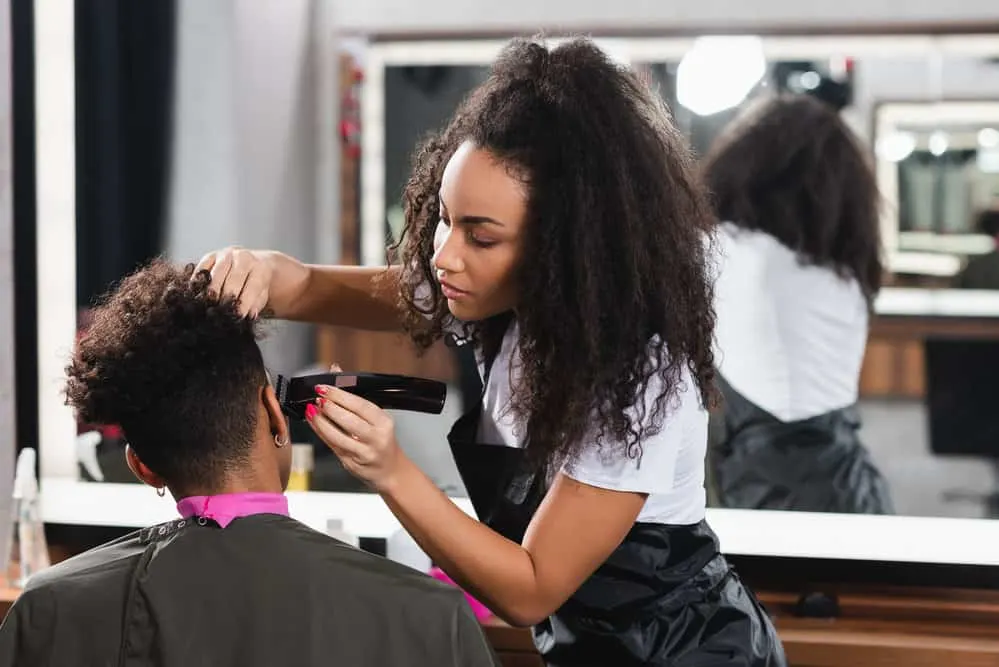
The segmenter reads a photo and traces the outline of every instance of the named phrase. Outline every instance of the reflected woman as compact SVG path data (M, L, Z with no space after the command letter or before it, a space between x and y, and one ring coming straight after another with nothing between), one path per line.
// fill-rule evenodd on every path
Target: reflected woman
M718 502L725 507L860 513L892 513L887 485L859 438L858 387L873 301L880 287L879 195L873 171L857 138L834 110L810 96L781 96L756 102L723 133L705 158L704 168L720 221L718 276L716 286L716 359L724 406L714 421L711 466Z

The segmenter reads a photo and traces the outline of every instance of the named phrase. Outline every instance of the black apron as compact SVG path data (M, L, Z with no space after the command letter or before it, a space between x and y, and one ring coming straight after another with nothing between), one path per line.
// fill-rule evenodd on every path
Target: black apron
M893 508L887 483L859 439L860 417L855 406L836 410L803 420L784 422L754 404L719 377L718 381L724 400L723 410L712 417L716 434L709 457L716 494L721 506L734 508L849 513L892 514Z
M704 520L688 527L637 522L614 552L553 615L533 628L534 643L549 667L614 666L644 665L678 667L785 667L783 648L767 615L719 552L717 538ZM480 520L507 538L521 544L527 526L546 491L541 475L535 475L529 466L523 449L476 442L482 407L481 399L455 423L448 437L457 468ZM487 384L492 360L487 358L483 387Z

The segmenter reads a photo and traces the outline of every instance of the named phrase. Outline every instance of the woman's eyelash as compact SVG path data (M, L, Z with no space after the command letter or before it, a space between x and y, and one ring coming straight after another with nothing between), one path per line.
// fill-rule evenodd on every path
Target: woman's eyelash
M473 243L481 247L486 248L494 246L498 242L491 240L483 240L471 235L470 238Z
M474 245L484 248L492 247L498 243L494 240L487 240L478 238L473 232L469 231L467 237ZM439 223L444 225L446 227L451 228L451 223L443 214L439 216Z

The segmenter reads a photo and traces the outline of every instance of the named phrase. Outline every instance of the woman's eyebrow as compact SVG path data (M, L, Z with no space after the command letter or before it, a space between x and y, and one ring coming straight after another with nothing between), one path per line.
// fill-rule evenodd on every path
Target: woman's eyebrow
M473 225L480 224L491 224L503 227L503 223L489 216L481 215L462 215L457 218L456 222L463 224ZM447 207L443 196L443 192L439 191L438 196L440 209L443 216L447 211Z
M478 215L468 215L462 216L457 220L461 223L471 225L482 224L491 224L499 226L504 226L501 222L491 217Z

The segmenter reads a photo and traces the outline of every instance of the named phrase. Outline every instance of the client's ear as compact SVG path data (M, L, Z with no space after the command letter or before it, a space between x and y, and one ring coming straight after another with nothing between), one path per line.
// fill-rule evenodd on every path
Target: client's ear
M166 482L144 464L130 445L126 445L125 455L127 465L134 475L142 482L157 489L160 489L166 486Z
M281 409L280 403L272 386L269 384L263 387L261 396L263 404L268 416L270 433L277 437L282 442L286 443L290 442L290 434L288 422Z

